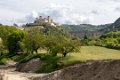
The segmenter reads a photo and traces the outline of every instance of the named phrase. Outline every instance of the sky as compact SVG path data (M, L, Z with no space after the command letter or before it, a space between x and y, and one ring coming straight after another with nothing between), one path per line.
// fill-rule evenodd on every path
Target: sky
M0 0L0 23L2 24L11 25L15 23L20 24L24 24L33 22L37 17L41 16L48 17L46 16L51 16L54 20L56 22L62 24L88 24L99 25L103 24L112 23L118 18L120 17L120 0Z

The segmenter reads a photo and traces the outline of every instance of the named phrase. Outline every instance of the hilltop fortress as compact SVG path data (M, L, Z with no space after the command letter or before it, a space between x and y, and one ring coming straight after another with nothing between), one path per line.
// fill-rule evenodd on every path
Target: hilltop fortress
M38 17L40 18L36 18L36 21L35 19L34 23L42 25L47 24L47 26L55 26L54 21L53 23L53 19L49 18L51 17L49 15L48 18L42 18L42 16Z
M26 26L49 26L56 27L56 24L50 16L46 17L48 18L44 18L41 16L40 15L38 19L37 17L33 23L26 24Z
M28 30L32 28L37 28L41 30L41 31L45 31L47 28L59 26L59 24L55 23L51 17L50 16L46 16L48 17L46 18L42 16L39 16L39 17L35 19L33 23L27 23L27 24L22 26L23 28L23 30ZM82 30L84 31L70 31L69 33L75 36L77 36L83 38L84 36L91 37L97 37L101 35L102 33L99 31L86 31ZM63 26L65 26L64 24ZM70 26L69 24L68 26ZM84 26L86 26L85 24ZM15 24L15 26L16 26L16 25ZM73 27L73 29L74 29L74 28Z

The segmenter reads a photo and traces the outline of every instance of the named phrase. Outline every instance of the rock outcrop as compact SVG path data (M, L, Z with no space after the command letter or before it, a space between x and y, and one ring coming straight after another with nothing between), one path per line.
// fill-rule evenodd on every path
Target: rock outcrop
M91 61L86 63L78 64L72 66L58 71L48 74L42 77L33 77L32 80L120 80L120 60L113 60L115 61L110 60L108 61Z
M34 72L40 68L45 62L38 58L37 59L33 59L28 62L24 63L18 63L16 67L16 71L23 72Z

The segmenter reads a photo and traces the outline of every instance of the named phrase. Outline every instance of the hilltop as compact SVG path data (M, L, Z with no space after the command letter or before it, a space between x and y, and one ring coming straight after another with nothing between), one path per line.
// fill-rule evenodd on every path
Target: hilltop
M71 33L71 34L76 35L80 37L84 37L85 35L89 37L96 37L100 36L105 33L107 33L113 31L120 30L120 18L119 18L113 23L106 24L100 25L95 25L87 24L73 25L67 25L67 24L62 26L64 27L64 28Z

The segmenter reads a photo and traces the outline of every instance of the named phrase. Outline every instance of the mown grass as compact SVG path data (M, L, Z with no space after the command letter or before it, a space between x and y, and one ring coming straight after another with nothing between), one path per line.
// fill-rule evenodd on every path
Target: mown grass
M86 62L88 60L103 60L116 59L120 59L120 50L109 49L107 48L96 46L82 46L81 48L81 52L79 53L72 53L68 56L62 60L66 65L71 64L77 62Z

